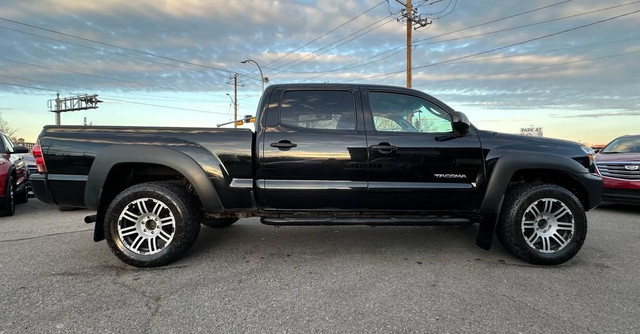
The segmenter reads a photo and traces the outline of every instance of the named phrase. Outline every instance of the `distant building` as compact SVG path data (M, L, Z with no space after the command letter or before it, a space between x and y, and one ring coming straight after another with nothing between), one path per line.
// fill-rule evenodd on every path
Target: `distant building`
M20 138L12 137L10 139L14 145L20 146L24 146L27 147L30 151L35 145L35 143L27 143L24 138Z

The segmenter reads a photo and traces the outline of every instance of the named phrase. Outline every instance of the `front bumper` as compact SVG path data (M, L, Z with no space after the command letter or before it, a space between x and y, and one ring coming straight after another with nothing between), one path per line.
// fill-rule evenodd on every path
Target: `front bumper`
M640 190L626 189L605 188L603 195L603 201L608 202L612 202L628 204L640 204Z
M589 210L595 207L601 203L603 198L603 178L597 174L587 173L579 173L577 174L573 174L577 179L584 187L587 193L587 203L582 203L585 204L585 210Z
M626 180L607 177L603 177L603 201L630 204L640 204L640 181L636 180Z

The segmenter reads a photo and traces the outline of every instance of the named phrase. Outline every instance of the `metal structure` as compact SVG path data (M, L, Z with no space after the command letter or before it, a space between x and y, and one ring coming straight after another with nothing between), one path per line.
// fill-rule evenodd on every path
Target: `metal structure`
M76 111L80 110L97 109L99 103L103 102L98 99L98 94L88 95L81 95L72 97L60 98L58 93L56 99L47 100L47 104L50 112L56 112L56 125L60 125L60 114L63 112Z

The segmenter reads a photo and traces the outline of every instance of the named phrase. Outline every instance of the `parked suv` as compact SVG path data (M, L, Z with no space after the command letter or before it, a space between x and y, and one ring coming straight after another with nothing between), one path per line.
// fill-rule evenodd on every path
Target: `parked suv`
M616 138L604 147L596 156L596 163L599 174L603 177L603 201L615 202L633 204L640 204L640 135L627 135Z
M21 146L14 147L11 141L4 134L0 133L0 216L10 216L15 213L15 203L24 203L28 201L27 184L27 164L22 160L22 156L18 153L28 153L28 148Z

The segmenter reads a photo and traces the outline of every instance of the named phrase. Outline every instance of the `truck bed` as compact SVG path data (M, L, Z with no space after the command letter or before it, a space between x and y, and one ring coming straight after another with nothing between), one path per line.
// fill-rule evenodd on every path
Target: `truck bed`
M97 155L100 151L116 145L172 148L190 157L199 164L213 183L220 196L221 203L227 208L236 208L251 207L252 153L253 133L248 129L141 127L87 126L46 126L40 135L40 141L48 172L46 176L50 190L53 204L80 207L88 207L84 197L87 179ZM232 189L232 183L241 185Z

